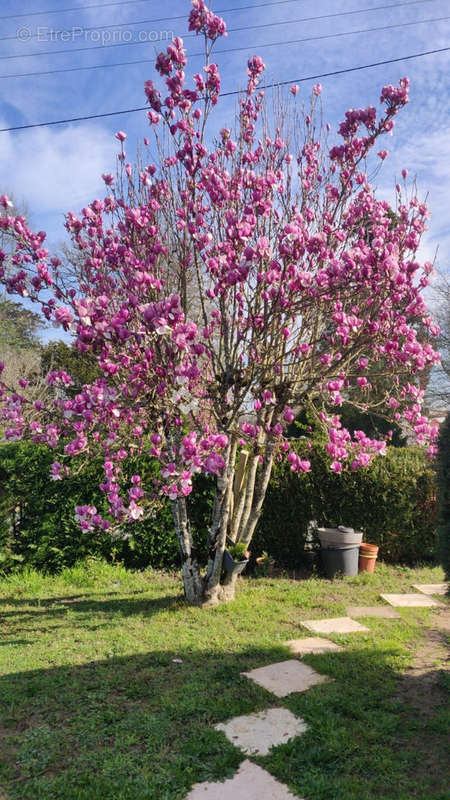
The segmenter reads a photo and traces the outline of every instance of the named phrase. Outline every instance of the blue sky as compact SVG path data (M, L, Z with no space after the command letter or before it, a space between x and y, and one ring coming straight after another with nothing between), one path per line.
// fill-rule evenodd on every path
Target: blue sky
M144 106L143 83L153 75L153 64L147 63L163 46L153 40L174 34L183 36L188 54L202 50L200 41L186 36L189 0L172 0L163 4L154 0L86 8L102 0L22 0L2 0L0 38L0 128ZM224 92L244 85L246 58L259 53L267 65L266 80L298 80L302 77L450 46L450 18L449 0L424 0L410 4L386 0L296 0L274 3L251 9L245 6L261 4L255 0L215 0L213 8L224 17L231 32L217 44L217 51L243 47L239 52L217 53ZM380 87L407 74L411 80L411 102L399 117L394 136L384 144L391 153L376 181L381 193L388 195L403 166L417 178L420 195L427 195L432 214L422 256L430 259L439 243L438 267L447 271L450 260L450 232L447 213L450 204L449 67L450 51L413 60L322 79L324 118L334 127L342 118L346 108L378 103ZM119 128L127 132L127 151L132 156L137 141L148 133L145 112L13 133L0 133L0 187L27 204L34 226L48 231L52 244L64 239L63 212L78 209L103 193L102 172L114 172L117 146L114 134ZM51 71L110 64L121 61L139 61L134 65L21 77L4 77L15 73ZM235 99L222 99L217 109L217 130L231 118ZM301 83L301 95L307 96L315 80ZM204 61L195 55L189 65L197 72ZM57 14L59 9L78 5L78 10ZM370 32L365 29L398 26ZM343 33L337 38L316 38ZM21 17L4 19L20 11ZM300 43L289 43L298 39L311 39ZM332 14L329 18L304 20Z

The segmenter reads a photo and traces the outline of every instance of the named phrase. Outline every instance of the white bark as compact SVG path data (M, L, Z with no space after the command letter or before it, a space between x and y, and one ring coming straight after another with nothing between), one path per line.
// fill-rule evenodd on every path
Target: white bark
M233 497L233 484L237 446L237 440L234 436L230 441L225 454L226 465L223 475L218 478L216 494L214 502L213 516L208 539L208 546L209 550L207 572L205 582L205 596L208 600L217 593L222 569L223 553L225 549Z
M237 440L235 436L230 441L224 454L225 466L223 474L218 477L208 538L208 561L205 577L201 575L190 530L185 498L179 498L172 502L172 509L182 560L182 572L186 599L188 603L196 605L214 605L234 599L237 575L232 573L223 574L222 565L227 536L237 542L242 541L249 545L255 530L261 511L272 469L275 445L271 440L265 442L264 454L261 465L259 452L262 442L255 446L255 452L249 460L246 471L241 474L237 506L234 506L234 483Z
M172 502L172 511L178 543L179 545L182 563L182 572L185 595L189 604L198 605L202 603L203 595L203 581L201 576L190 529L186 506L186 501L184 497L180 497Z

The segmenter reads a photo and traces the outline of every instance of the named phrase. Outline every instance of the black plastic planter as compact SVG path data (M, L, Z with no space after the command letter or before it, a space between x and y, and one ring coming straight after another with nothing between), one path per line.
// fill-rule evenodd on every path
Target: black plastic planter
M359 545L342 545L335 547L322 547L321 552L322 562L326 576L331 579L339 575L352 576L356 576L358 572Z
M248 558L242 561L236 562L232 557L228 550L225 550L224 552L222 565L225 570L230 573L239 574L243 571L248 563Z

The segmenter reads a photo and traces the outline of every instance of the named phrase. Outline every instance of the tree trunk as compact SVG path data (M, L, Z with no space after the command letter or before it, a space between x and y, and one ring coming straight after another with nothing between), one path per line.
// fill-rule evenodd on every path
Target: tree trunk
M196 556L196 552L191 533L187 514L186 501L184 497L179 497L171 503L172 511L178 543L179 545L182 563L182 572L185 595L187 602L192 605L200 605L203 601L203 590L204 586Z
M229 602L235 599L235 593L237 578L238 576L234 573L225 573L225 576L222 582L215 583L212 587L208 587L205 589L203 605L208 606L214 606L224 602Z
M223 474L218 477L212 517L208 540L208 563L205 581L205 602L212 605L225 599L226 594L230 600L234 598L234 587L235 581L225 584L230 587L224 592L225 583L221 585L221 578L223 555L226 545L226 538L229 532L230 519L233 500L233 486L237 445L237 438L231 438L225 453L225 461L226 465Z
M244 542L249 546L258 521L272 470L275 445L273 441L268 441L263 451L262 464L259 446L249 459L245 473L240 475L240 492L233 494L237 445L237 441L234 437L230 442L224 454L225 468L222 475L218 477L208 538L208 559L205 576L201 574L189 525L185 498L179 497L171 503L176 532L181 554L183 580L186 599L189 604L211 606L234 599L237 577L236 573L223 572L222 562L227 536L236 542Z
M241 524L237 540L242 541L249 545L253 536L260 515L270 479L273 463L275 445L273 441L269 441L266 446L264 457L260 472L253 486L251 509L244 526Z

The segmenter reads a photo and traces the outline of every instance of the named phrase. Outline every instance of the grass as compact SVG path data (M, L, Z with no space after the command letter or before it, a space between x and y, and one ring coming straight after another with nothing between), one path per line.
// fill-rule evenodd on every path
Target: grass
M433 609L400 609L401 620L367 620L371 633L329 637L346 647L340 652L305 657L307 663L335 680L281 700L239 675L242 671L289 658L284 640L309 635L299 624L301 619L345 615L347 605L379 603L379 591L411 592L413 583L442 581L441 569L391 568L378 564L375 574L333 582L317 579L298 581L280 578L243 579L234 604L203 610L185 606L177 575L147 571L139 574L91 560L50 578L28 571L0 581L0 599L3 611L0 659L0 800L182 800L196 781L219 780L232 775L244 757L212 726L237 715L283 705L308 722L308 732L257 760L298 797L325 800L449 800L446 751L450 715L443 702L449 681L437 664L439 703L423 715L398 694L399 675L412 661L415 649L433 626Z

